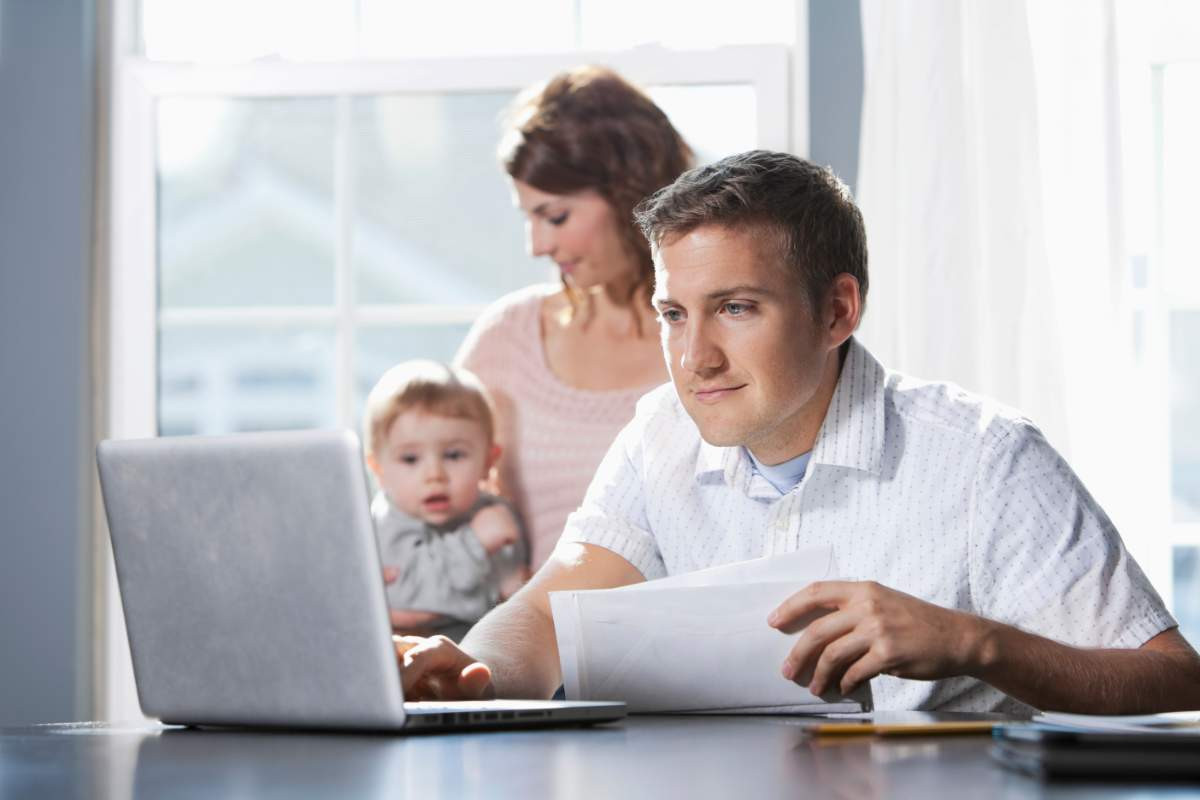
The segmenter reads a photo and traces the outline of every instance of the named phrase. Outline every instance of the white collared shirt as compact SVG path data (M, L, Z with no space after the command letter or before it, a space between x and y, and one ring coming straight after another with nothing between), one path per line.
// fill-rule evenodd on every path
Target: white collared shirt
M874 581L944 607L961 609L1075 646L1135 648L1176 623L1105 515L1061 457L1030 422L1012 410L948 384L918 381L886 370L853 339L804 478L783 496L756 471L741 447L716 447L703 441L671 385L661 386L640 400L635 417L610 447L579 509L569 517L562 539L600 545L623 556L649 579L820 545L831 546L844 579ZM927 683L882 676L871 681L877 709L1022 710L1024 705L969 677Z

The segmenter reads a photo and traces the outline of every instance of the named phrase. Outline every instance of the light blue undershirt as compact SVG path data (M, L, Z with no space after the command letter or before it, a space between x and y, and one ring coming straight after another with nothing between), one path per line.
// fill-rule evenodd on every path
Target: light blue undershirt
M759 461L747 448L743 448L752 461L755 471L765 479L782 494L786 494L798 485L804 475L811 456L811 451L802 454L794 458L777 465L766 465Z

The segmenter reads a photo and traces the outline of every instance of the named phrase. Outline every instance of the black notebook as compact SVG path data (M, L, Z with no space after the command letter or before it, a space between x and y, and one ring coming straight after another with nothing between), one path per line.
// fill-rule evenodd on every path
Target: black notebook
M993 732L992 758L1003 766L1029 774L1049 778L1155 779L1160 780L1200 779L1200 731L1090 731L1037 723L1028 725L999 725Z

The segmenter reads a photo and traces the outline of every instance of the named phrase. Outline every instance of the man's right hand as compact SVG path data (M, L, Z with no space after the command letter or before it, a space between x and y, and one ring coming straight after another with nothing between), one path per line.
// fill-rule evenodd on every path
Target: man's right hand
M461 700L491 699L496 696L489 668L463 651L444 635L425 638L411 636L392 636L400 666L405 700Z

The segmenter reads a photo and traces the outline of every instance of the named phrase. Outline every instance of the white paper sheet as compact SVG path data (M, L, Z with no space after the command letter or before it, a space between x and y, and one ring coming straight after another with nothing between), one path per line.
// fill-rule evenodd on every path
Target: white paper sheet
M762 712L769 708L792 711L856 711L870 708L869 685L848 701L829 704L781 676L780 669L798 634L784 635L765 622L770 610L809 582L833 577L836 569L830 548L818 548L732 564L616 589L551 593L551 602L567 699L615 699L625 701L632 712L675 712L708 710Z
M1176 733L1193 737L1200 733L1200 711L1188 711L1141 715L1123 715L1109 716L1076 714L1061 712L1041 712L1034 716L1034 721L1090 731L1106 731L1136 733Z

